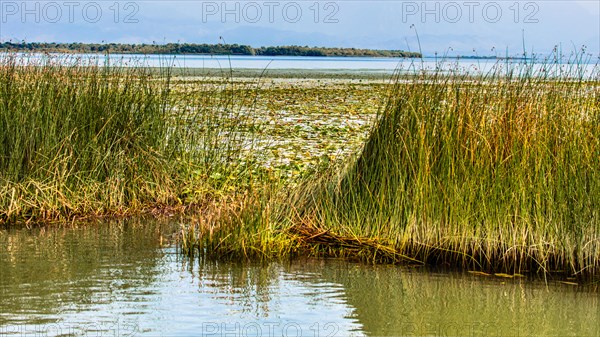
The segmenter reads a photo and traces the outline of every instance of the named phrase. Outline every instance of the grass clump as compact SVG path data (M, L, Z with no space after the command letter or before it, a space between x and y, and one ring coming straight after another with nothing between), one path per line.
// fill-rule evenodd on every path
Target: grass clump
M201 90L185 96L173 96L169 67L153 74L143 67L114 67L95 64L89 60L43 57L39 59L15 55L4 55L0 61L0 223L31 221L63 220L90 216L131 214L146 210L159 210L190 205L214 196L222 184L212 184L208 177L224 176L240 167L234 165L239 146L233 138L235 125L223 126L216 124L214 111L231 111L234 107L228 87L211 97L218 100L209 109L203 105L206 93ZM211 146L219 141L229 146Z
M296 229L324 251L340 255L346 255L349 240L355 248L353 254L369 259L417 261L476 269L513 272L562 271L573 274L595 274L600 264L600 85L597 67L585 76L583 71L563 73L556 77L549 77L550 71L530 66L508 69L498 66L490 73L476 75L456 72L421 74L410 80L397 80L375 126L361 152L341 175L322 180L301 192Z

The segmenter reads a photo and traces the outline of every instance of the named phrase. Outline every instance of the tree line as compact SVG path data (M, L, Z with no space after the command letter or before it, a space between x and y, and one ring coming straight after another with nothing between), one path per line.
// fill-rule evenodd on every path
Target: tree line
M397 50L385 50L346 48L313 47L305 46L275 46L254 48L248 45L230 44L201 44L179 43L155 44L85 43L7 42L2 42L0 46L0 51L32 52L67 53L102 53L125 54L189 54L212 55L248 55L271 56L329 56L352 57L395 57L410 58L421 57L420 53Z

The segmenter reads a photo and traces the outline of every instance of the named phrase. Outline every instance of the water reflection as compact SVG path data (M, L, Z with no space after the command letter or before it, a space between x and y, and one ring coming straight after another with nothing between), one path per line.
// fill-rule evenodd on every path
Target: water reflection
M316 267L320 262L308 261L288 263L246 264L207 262L197 262L189 263L181 261L181 266L193 276L175 289L165 287L160 306L174 308L182 304L190 306L186 309L169 312L163 318L173 323L166 334L171 335L187 335L196 333L221 336L232 334L244 336L310 336L331 334L340 336L359 335L362 327L354 317L354 309L348 306L344 289L339 283L333 283L322 280ZM174 279L168 282L175 283ZM179 276L185 278L184 274Z
M324 281L320 276L321 262L311 261L289 263L247 264L190 261L179 256L174 248L160 248L161 236L168 236L179 228L172 224L127 221L109 224L97 224L75 228L53 228L30 230L0 230L0 335L88 335L117 336L128 335L223 336L233 334L237 336L292 336L359 335L362 328L354 316L354 309L348 306L344 289L341 284Z
M427 335L444 336L597 336L600 329L600 312L597 289L578 289L573 286L539 280L528 280L520 278L508 279L491 276L479 276L466 273L445 273L427 272L394 266L368 266L356 264L342 264L335 268L326 268L322 277L344 285L349 304L356 308L356 315L368 334L379 336L423 336Z
M145 289L158 280L157 261L162 254L156 249L164 224L146 226L140 222L121 222L117 223L34 229L16 229L0 231L0 302L2 306L0 320L1 334L15 333L29 335L35 334L50 335L71 334L83 331L106 331L113 330L119 316L144 311L144 307L136 305ZM126 326L131 323L126 319L122 325Z
M357 335L391 336L404 335L517 336L542 335L581 336L596 335L600 328L597 289L582 289L560 284L529 280L479 276L465 273L442 273L392 266L372 266L333 260L302 260L259 264L191 261L182 257L171 247L161 248L161 237L167 237L179 228L176 224L138 221L127 221L107 224L27 230L0 230L0 335L99 335L104 336L145 335L190 336L340 336Z

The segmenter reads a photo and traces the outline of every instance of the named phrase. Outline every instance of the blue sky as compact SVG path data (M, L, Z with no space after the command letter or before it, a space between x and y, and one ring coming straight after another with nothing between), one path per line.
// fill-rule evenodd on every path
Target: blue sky
M221 35L227 43L249 44L253 46L280 45L298 45L387 49L422 50L425 54L476 55L521 55L524 47L528 53L549 54L556 44L561 46L563 53L568 54L585 45L588 52L597 57L600 53L600 1L470 1L348 1L297 0L293 1L194 1L156 1L99 0L93 1L66 0L62 1L0 0L0 37L1 41L14 40L57 42L97 42L144 43L182 42L197 43L219 43Z

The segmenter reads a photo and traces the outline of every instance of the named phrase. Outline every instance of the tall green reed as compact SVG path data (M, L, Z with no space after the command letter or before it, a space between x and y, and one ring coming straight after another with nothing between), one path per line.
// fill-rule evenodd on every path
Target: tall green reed
M518 272L560 270L576 274L594 272L600 264L600 97L598 66L586 74L577 66L563 67L558 76L548 76L554 65L524 65L506 68L499 63L491 72L476 74L460 71L419 73L408 80L399 77L363 150L342 175L324 180L303 191L300 197L300 220L338 237L357 238L395 249L399 257L472 268ZM371 249L364 254L378 254Z
M216 122L221 111L230 109L231 103L224 98L207 107L207 91L199 91L184 96L174 94L169 66L164 66L157 72L141 66L117 67L74 58L33 57L20 55L4 55L0 61L0 221L9 223L30 220L68 219L77 216L132 213L147 208L183 205L201 202L207 193L219 189L207 177L217 170L228 172L238 168L241 143L234 137L238 123L223 125ZM217 97L230 96L233 87L217 89ZM226 146L211 146L218 142Z

